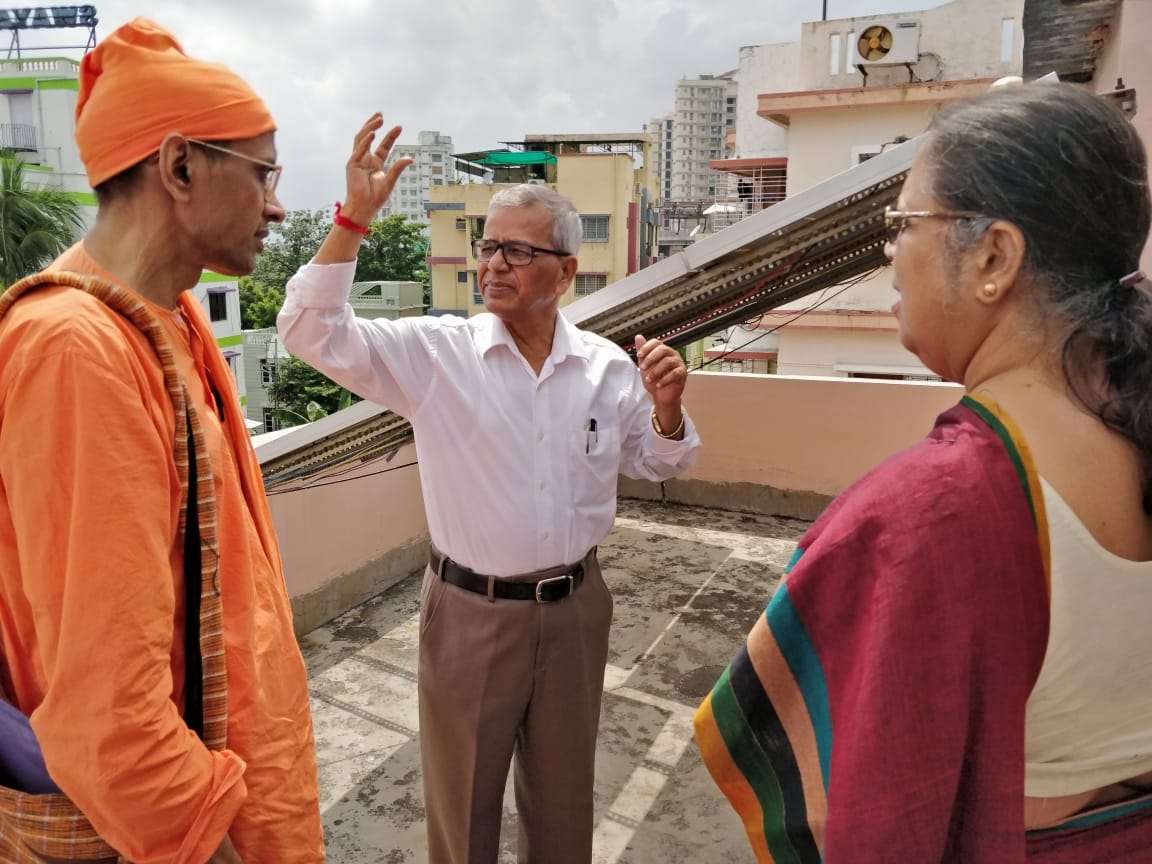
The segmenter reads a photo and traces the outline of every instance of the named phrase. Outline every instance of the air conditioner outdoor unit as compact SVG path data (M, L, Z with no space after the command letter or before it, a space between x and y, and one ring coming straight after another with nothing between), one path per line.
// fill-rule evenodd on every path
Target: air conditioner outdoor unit
M860 26L852 50L852 65L859 66L899 65L919 62L920 21L888 21L872 23L863 22Z
M467 223L466 219L462 218L457 218L455 221L455 228L458 230L465 230L467 227Z

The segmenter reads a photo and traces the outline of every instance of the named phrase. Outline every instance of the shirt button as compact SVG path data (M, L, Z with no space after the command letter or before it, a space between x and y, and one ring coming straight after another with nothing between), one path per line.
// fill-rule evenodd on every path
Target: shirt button
M540 490L546 490L547 486L546 482L542 481L539 485Z
M550 532L544 532L542 536L543 539L546 540L550 539Z
M537 436L538 440L539 441L543 441L545 437L545 433L543 431L539 431Z

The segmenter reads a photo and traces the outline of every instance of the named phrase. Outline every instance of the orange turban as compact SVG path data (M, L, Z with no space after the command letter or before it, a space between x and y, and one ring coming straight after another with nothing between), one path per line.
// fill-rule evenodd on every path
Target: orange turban
M85 56L81 64L79 93L76 109L76 138L91 186L96 186L158 151L164 138L172 132L206 140L244 140L275 130L275 123L266 106L246 82L224 66L189 58L172 35L150 20L138 18L114 31Z

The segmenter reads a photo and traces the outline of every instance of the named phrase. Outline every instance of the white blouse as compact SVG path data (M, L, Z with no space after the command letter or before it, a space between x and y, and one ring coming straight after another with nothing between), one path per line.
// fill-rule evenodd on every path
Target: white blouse
M1079 794L1152 771L1152 562L1137 562L1121 558L1102 547L1052 486L1041 479L1050 537L1052 574L1050 634L1042 669L1027 704L1025 794L1030 797L1055 797Z

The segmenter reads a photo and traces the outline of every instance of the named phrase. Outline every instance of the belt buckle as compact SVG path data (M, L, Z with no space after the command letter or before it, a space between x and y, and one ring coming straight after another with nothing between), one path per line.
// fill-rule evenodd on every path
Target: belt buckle
M542 604L546 602L557 602L571 595L573 578L570 572L561 575L540 580L536 583L535 592L535 599L538 604ZM567 594L555 600L545 600L542 596L542 587L547 584L560 582L561 581L567 581L569 586Z

